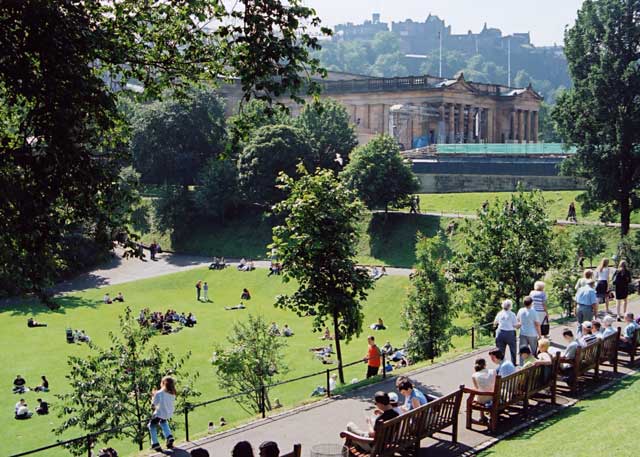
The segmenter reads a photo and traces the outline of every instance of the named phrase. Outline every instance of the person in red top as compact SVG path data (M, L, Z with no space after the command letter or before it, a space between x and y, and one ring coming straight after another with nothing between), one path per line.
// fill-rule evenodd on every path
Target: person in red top
M369 378L378 374L379 369L381 364L381 354L380 350L375 343L375 339L374 336L369 336L368 341L369 347L367 356L363 360L368 363L367 373L366 377Z

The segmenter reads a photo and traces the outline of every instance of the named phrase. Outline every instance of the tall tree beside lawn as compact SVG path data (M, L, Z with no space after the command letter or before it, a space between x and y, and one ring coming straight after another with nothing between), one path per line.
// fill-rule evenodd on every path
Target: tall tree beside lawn
M280 376L286 373L287 367L283 364L284 350L287 346L286 339L270 333L270 324L261 316L249 315L247 321L234 323L227 340L229 347L217 345L214 350L213 364L216 369L219 385L224 390L230 395L245 392L250 392L245 396L235 397L236 403L244 410L250 413L258 413L264 406L265 410L271 410L271 404L268 388L265 388L264 404L263 406L261 391L264 387L277 382Z
M237 179L237 169L234 163L229 159L218 158L209 160L198 175L194 198L195 203L198 209L198 213L219 221L224 224L226 211L239 201Z
M161 378L169 374L176 379L178 391L176 406L176 411L181 411L189 400L200 395L192 386L197 375L182 370L191 353L177 359L169 349L162 349L150 341L157 331L148 327L142 327L132 314L131 309L127 307L124 315L120 317L120 336L110 332L109 347L101 348L93 343L89 343L89 354L84 356L70 356L68 360L69 370L67 377L70 388L68 392L55 395L62 404L60 415L64 422L54 430L59 434L78 429L88 434L108 429L97 438L105 444L114 439L127 438L138 444L141 451L148 432L146 423L150 417L150 404L153 391L159 388ZM81 441L71 445L70 450L75 455L81 455L85 450L85 443ZM137 424L132 427L118 428L130 424Z
M0 272L10 272L14 285L41 294L56 277L65 247L64 239L79 232L94 237L96 228L108 225L128 225L109 213L108 203L120 191L119 172L128 163L126 123L117 109L116 93L128 89L128 82L137 81L144 97L156 97L169 87L176 93L185 93L195 81L217 82L227 77L238 78L245 98L260 97L270 101L286 92L298 101L303 94L317 94L318 84L306 84L309 74L325 73L309 52L319 48L318 37L309 35L309 28L317 29L321 23L314 10L303 6L301 0L240 0L231 4L219 0L152 2L133 0L106 1L98 0L73 1L24 0L3 2L0 16L0 194ZM224 24L214 29L203 27L206 22ZM111 246L110 240L101 247L106 253ZM108 224L95 222L106 217L111 218Z
M341 341L348 341L362 332L362 303L373 284L368 272L356 264L355 258L359 235L358 222L364 209L356 194L351 191L328 170L318 170L313 174L308 174L301 165L297 173L301 176L297 181L285 175L280 178L282 190L287 193L287 198L275 206L275 212L285 217L284 223L273 228L273 242L271 246L282 263L284 281L295 280L298 286L297 292L289 295L282 295L277 298L276 306L294 310L299 316L312 315L314 330L322 330L327 319L332 320L341 383L344 382L342 363Z
M416 262L411 280L411 286L403 314L403 328L409 332L406 347L412 359L419 360L434 359L449 349L451 342L450 329L455 313L451 305L445 277L445 259L449 256L445 238L439 234L432 238L427 238L419 233L416 245Z
M364 203L371 209L383 208L386 212L390 206L395 206L404 204L409 196L419 189L419 182L411 169L411 165L401 157L399 148L396 142L392 137L385 135L379 135L365 145L358 147L352 152L349 163L340 176L349 188L356 191Z
M200 171L210 159L216 158L224 151L226 140L224 109L224 102L210 90L191 91L186 98L176 99L171 98L145 105L139 105L132 120L133 130L131 145L134 166L141 174L143 183L161 185L194 185Z
M241 149L246 146L253 136L256 131L262 127L277 124L287 125L292 122L291 118L283 108L278 107L274 107L265 101L254 99L241 105L237 114L229 117L227 124L228 133L234 150L238 148Z
M330 169L338 171L348 163L350 153L357 145L357 139L354 128L350 121L350 117L343 105L333 100L327 100L316 103L306 105L295 120L295 124L304 130L314 141L314 146L317 152L317 166L321 168Z
M586 0L579 11L575 24L565 32L565 53L574 85L560 96L553 114L560 133L567 144L576 146L577 154L565 162L563 168L566 173L586 179L586 192L580 202L586 210L615 208L620 213L621 236L629 233L631 211L638 206L638 189L640 178L640 106L638 99L640 88L640 2L633 0Z
M264 207L268 207L282 199L284 195L282 191L276 187L276 179L281 172L291 176L297 176L297 164L301 162L311 168L315 162L314 152L305 135L304 131L296 127L285 125L269 125L258 129L240 155L238 162L239 178L240 187L247 201Z
M461 228L464 243L458 252L453 271L457 282L472 294L466 306L468 311L477 323L485 323L493 319L501 300L508 298L514 301L516 310L521 304L523 299L532 289L534 282L542 278L546 272L554 263L556 255L553 249L553 237L552 224L545 212L545 203L540 191L526 192L521 188L506 201L493 200L485 211L479 209L476 220L467 221Z

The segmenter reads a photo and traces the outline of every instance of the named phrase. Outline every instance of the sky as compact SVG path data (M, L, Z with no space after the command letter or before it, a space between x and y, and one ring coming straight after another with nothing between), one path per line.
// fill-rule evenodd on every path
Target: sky
M530 32L532 43L537 46L562 44L565 25L572 25L583 0L304 0L305 4L314 8L322 20L324 25L332 27L336 24L349 22L361 23L375 12L381 13L381 21L389 24L410 18L415 21L424 22L430 12L445 20L447 25L452 25L452 33L458 34L465 33L469 30L476 33L481 30L485 22L491 27L500 28L505 35L517 32Z

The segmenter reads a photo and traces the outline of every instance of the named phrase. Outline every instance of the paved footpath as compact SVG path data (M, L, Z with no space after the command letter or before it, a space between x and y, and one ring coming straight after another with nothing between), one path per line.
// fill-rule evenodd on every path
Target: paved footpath
M245 440L251 442L255 449L261 442L269 440L276 441L282 450L288 451L296 443L301 443L304 456L310 455L312 446L323 443L342 443L339 435L349 421L354 421L364 427L364 420L372 408L371 398L376 390L394 391L394 376L385 381L333 398L302 407L219 434L181 445L181 450L176 450L175 455L187 455L186 451L195 447L204 447L214 456L229 456L235 443ZM475 357L484 357L489 361L487 348L460 357L452 361L416 370L408 374L422 390L434 394L446 394L456 389L462 384L471 385L470 378L473 371L473 365ZM422 442L421 455L440 456L470 455L474 448L485 446L495 438L487 433L483 427L475 426L475 432L465 428L465 397L459 419L459 445L452 445L445 435L443 441L428 439ZM552 408L546 401L533 406L531 416L535 418L550 414L560 407L575 403L575 398L569 398L566 390L560 389L558 400L559 407ZM588 383L588 388L579 390L579 396L608 380L612 381L631 372L625 367L621 366L619 375L614 375L609 367L603 368L603 379L599 384ZM513 431L515 427L529 426L520 415L500 423L498 433L502 434ZM564 326L556 325L551 328L552 352L564 349L561 333ZM637 299L631 306L631 311L640 312L640 303ZM559 387L564 387L564 383L559 383ZM569 327L574 328L573 322Z

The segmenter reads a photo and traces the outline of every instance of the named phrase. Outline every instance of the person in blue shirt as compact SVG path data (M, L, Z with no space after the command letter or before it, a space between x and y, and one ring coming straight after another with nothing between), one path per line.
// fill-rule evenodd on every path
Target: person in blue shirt
M495 349L489 352L489 356L493 363L497 365L496 374L502 377L504 377L516 372L516 368L514 364L510 361L504 359L504 353L499 349Z
M625 327L620 338L619 347L622 349L630 350L633 346L633 339L635 330L639 328L638 324L634 321L634 314L629 312L625 314L624 320L627 325Z
M422 405L427 404L428 401L426 397L420 390L416 389L413 385L410 380L406 380L399 384L398 389L401 394L405 397L405 402L401 409L403 412L407 412L417 408Z
M598 303L595 288L594 290L595 281L593 278L593 272L587 269L584 273L586 284L580 287L577 291L575 296L576 308L576 314L578 321L578 333L581 333L581 327L583 322L592 320L597 313Z

